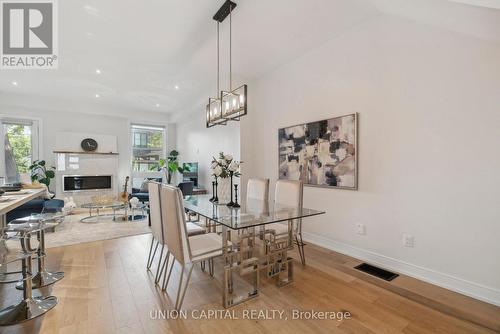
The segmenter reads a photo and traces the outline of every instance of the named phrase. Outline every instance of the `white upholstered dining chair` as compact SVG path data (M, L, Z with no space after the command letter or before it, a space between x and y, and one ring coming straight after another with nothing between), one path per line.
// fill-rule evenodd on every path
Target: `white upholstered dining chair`
M250 178L247 183L246 206L247 212L255 214L262 215L268 214L269 208L268 204L269 198L269 179L263 178ZM265 233L265 227L260 225L259 232L259 238L263 240ZM264 248L267 247L263 243Z
M250 199L259 200L267 202L269 198L269 179L255 178L249 178L247 185L247 201Z
M162 215L164 223L165 234L165 238L169 251L173 258L165 285L167 286L176 260L181 266L181 272L175 306L176 311L181 308L184 298L191 276L195 264L205 261L212 261L223 254L222 237L215 233L211 233L196 235L189 237L187 230L181 191L175 187L167 185L162 185L161 189L162 207ZM186 266L190 266L187 276L187 281L183 284L183 278Z
M275 198L274 200L275 204L286 206L294 208L302 209L303 205L303 185L302 181L284 180L277 180L275 187ZM302 236L302 219L297 219L293 221L293 232L296 244L298 248L302 264L305 265L305 261L304 244ZM288 235L288 224L277 223L272 225L272 229L274 229L277 237Z
M163 215L162 206L164 205L164 201L161 195L161 184L152 181L148 183L150 215L152 234L152 239L147 264L147 269L150 269L159 245L161 245L160 257L158 263L157 270L155 276L155 284L158 284L163 271L168 264L170 254L168 247L165 251L166 244L165 229L166 231ZM187 221L186 226L188 236L203 234L207 231L204 228L192 223L188 222ZM156 240L156 245L153 252L153 245ZM166 250L166 255L164 260L163 255ZM163 286L165 286L165 280L164 278ZM161 263L163 258L163 266Z
M152 237L150 249L147 264L147 270L150 270L152 264L158 248L161 243L160 259L157 266L157 270L155 276L155 282L157 285L159 278L160 268L165 246L164 228L163 227L161 213L161 203L160 196L161 184L156 182L148 182L149 202L149 216L151 223ZM156 245L153 252L153 245L156 240Z

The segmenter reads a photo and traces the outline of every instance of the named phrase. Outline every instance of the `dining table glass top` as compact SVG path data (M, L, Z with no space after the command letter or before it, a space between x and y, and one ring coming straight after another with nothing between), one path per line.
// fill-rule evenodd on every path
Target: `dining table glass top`
M324 214L325 211L303 208L294 208L270 201L268 202L251 199L240 204L240 208L229 207L225 204L215 204L210 201L211 195L193 195L184 197L184 208L234 230L269 224L314 216Z

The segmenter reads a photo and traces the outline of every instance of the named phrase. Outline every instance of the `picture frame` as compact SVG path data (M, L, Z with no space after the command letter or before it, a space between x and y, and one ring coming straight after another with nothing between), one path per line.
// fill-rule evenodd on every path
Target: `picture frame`
M354 190L358 190L358 112L285 127L278 129L278 178L288 180L302 180L305 186Z

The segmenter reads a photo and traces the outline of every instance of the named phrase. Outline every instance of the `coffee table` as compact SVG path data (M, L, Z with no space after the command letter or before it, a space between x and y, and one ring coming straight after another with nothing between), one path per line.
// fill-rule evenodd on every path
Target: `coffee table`
M128 203L118 202L115 202L107 204L88 203L81 205L81 208L88 209L89 211L89 216L85 217L80 220L82 222L94 223L99 222L101 218L107 218L111 217L113 221L117 221L117 217L121 217L123 221L128 221L128 211L129 207ZM106 213L108 214L101 214L100 211L105 209L109 209L114 210L112 214ZM117 213L118 210L124 210L124 213ZM97 214L92 215L94 210Z

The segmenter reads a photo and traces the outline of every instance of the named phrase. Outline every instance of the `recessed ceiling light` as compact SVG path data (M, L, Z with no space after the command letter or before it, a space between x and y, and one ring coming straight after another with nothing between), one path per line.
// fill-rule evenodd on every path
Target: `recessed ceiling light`
M95 94L96 99L97 98L100 98L100 95L99 94Z
M97 69L95 70L96 74L101 74L101 70L99 69Z
M180 86L176 85L174 86L175 90L178 90L180 88L178 87Z
M158 109L160 106L160 104L157 103L156 106Z
M18 82L14 81L12 81L12 85L14 86L18 86Z

